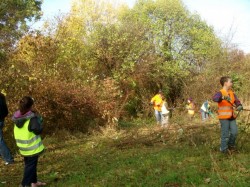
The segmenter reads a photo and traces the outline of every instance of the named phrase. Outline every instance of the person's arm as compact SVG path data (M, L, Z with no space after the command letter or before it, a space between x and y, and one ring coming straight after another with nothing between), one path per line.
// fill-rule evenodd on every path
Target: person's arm
M154 104L156 97L155 95L151 100L150 103L153 104Z
M38 116L36 116L30 119L29 130L30 132L34 132L34 134L38 135L42 133L43 127L42 122L42 118Z
M213 97L212 100L215 102L221 102L222 100L222 93L221 92L217 92Z
M242 105L240 101L236 95L234 93L235 100L234 104L235 104L237 108L239 106Z

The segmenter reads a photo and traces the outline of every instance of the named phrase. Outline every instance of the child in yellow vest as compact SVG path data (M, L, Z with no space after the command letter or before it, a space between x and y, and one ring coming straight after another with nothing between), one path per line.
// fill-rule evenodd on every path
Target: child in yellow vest
M32 187L43 186L47 184L42 182L37 181L37 168L38 158L40 154L44 151L44 147L40 135L42 131L42 118L36 113L31 109L34 103L34 99L28 96L24 96L21 100L19 104L19 110L14 114L13 118L12 118L15 124L14 131L14 136L21 155L24 157L24 162L25 166L24 169L24 173L22 182L20 186L23 187L30 186Z
M194 116L195 112L195 105L192 98L189 98L187 102L189 103L186 105L186 109L188 110L188 114L191 120Z

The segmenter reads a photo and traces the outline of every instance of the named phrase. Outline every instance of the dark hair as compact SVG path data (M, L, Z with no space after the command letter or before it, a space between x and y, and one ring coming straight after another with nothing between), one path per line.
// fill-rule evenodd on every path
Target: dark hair
M221 85L224 86L224 83L231 79L229 76L223 76L225 77L221 77L220 82Z
M31 108L34 103L34 101L32 97L28 96L25 96L20 100L19 105L19 109L22 115L23 114L24 114L28 112Z

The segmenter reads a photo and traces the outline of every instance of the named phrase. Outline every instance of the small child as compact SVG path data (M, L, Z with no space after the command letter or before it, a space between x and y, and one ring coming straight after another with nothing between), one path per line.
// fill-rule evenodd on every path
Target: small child
M221 126L221 142L220 151L223 153L229 153L236 150L236 145L235 145L237 134L238 129L237 131L236 117L237 117L234 113L233 107L236 107L236 110L239 111L243 110L243 105L242 107L241 103L237 97L232 90L233 83L231 78L229 77L221 77L220 82L222 86L222 89L213 96L213 101L217 102L218 104L218 116Z
M210 108L209 102L207 99L202 105L200 109L202 120L203 121L207 120L209 118Z
M28 96L24 96L21 100L19 104L19 110L14 114L13 118L12 118L15 124L14 129L14 136L21 155L24 157L24 173L21 185L19 186L24 187L30 186L32 187L43 186L47 183L37 182L37 168L38 158L40 154L44 151L44 147L40 135L43 129L42 124L42 118L35 112L32 109L34 102L33 98Z
M193 119L193 118L195 114L195 105L192 98L190 98L187 100L188 104L186 106L187 111L188 109L188 113L190 120Z

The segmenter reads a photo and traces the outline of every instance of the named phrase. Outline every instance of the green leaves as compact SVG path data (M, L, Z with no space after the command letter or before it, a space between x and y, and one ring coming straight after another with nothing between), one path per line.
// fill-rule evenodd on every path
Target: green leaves
M41 6L42 0L28 0L24 1L8 0L1 0L0 3L0 42L0 58L4 56L6 50L10 48L22 35L28 28L27 23L28 19L30 22L32 18L36 20L40 18L41 14Z

